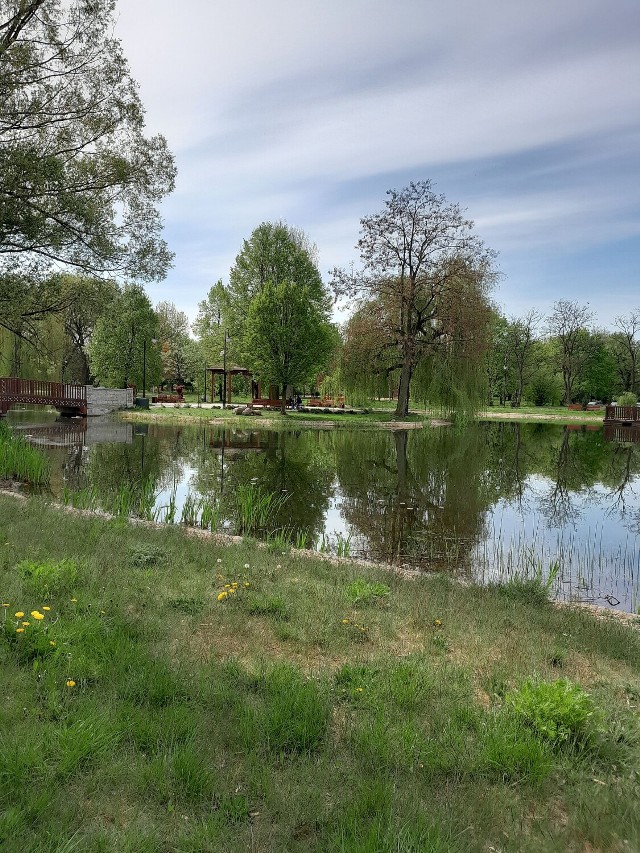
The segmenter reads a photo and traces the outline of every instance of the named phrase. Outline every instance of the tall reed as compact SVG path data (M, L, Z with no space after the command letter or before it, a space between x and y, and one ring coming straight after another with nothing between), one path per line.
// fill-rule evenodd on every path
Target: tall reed
M48 484L50 477L50 468L49 461L38 449L31 446L20 436L14 435L4 422L0 422L0 479L16 480L38 486L42 486Z

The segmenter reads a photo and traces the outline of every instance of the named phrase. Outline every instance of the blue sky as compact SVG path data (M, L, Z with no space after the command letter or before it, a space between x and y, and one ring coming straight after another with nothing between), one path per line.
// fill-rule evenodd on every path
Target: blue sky
M245 237L262 221L284 220L305 230L318 247L320 268L327 281L329 269L355 261L360 218L382 209L387 189L404 187L410 180L432 179L437 190L466 209L483 241L497 251L502 278L493 298L508 315L522 315L533 307L545 314L559 297L588 303L601 327L610 327L614 317L640 307L640 0L310 0L182 0L119 0L117 29L146 107L148 131L164 133L177 159L177 189L163 204L165 235L176 260L165 282L147 287L153 301L170 300L194 319L198 303L218 278L225 280Z

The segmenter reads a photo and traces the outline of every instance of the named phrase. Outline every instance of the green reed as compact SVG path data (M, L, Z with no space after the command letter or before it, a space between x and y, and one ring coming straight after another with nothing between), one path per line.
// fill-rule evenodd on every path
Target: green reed
M46 457L38 449L31 446L20 436L14 435L5 423L0 422L0 479L16 480L38 486L48 485L50 478L50 465Z

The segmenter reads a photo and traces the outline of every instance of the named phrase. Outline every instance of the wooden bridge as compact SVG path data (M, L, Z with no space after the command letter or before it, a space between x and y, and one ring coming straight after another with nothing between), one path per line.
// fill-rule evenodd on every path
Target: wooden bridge
M50 406L56 408L63 416L87 415L87 394L85 386L36 380L9 378L0 378L0 417L4 416L16 404L37 404Z

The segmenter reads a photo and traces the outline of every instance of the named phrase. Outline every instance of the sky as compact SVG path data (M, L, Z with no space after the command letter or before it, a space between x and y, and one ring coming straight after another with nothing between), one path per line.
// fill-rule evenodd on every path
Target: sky
M358 262L360 218L383 210L387 189L400 189L412 181L431 179L437 191L464 208L479 237L497 253L501 276L492 298L507 316L521 316L533 308L547 315L558 298L588 303L599 328L611 328L615 317L640 307L640 0L268 0L119 0L115 35L121 40L145 106L148 133L164 133L179 168L175 192L162 203L166 239L176 258L166 281L146 287L152 301L170 300L194 320L199 302L218 279L225 281L243 242L262 221L283 221L303 229L318 248L319 266L326 283L332 268Z

